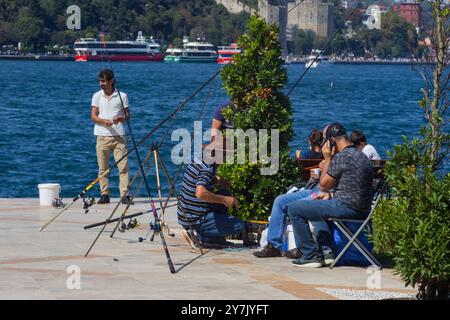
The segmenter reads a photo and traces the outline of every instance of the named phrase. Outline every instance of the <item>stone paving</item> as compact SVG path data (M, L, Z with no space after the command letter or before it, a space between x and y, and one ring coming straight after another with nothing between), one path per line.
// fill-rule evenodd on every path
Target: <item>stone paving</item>
M87 258L83 257L101 228L84 230L84 226L105 220L111 213L119 199L113 199L111 204L93 206L89 214L85 214L80 199L43 231L39 233L39 228L57 214L60 210L50 207L39 207L39 199L0 199L0 299L91 299L212 300L278 300L307 299L340 299L339 294L332 294L340 290L346 292L350 290L374 293L374 297L391 293L396 297L403 295L407 296L416 293L410 288L405 288L399 277L394 275L392 269L384 269L381 273L381 287L369 291L367 285L374 282L365 268L349 267L310 269L300 269L290 265L290 260L283 258L257 259L251 253L254 249L239 247L235 249L205 250L204 255L190 247L181 235L181 230L176 221L176 211L174 207L166 210L165 219L175 236L171 237L164 233L170 254L177 271L174 275L169 272L166 256L159 235L153 241L138 242L138 237L146 236L151 215L147 214L138 218L142 226L124 233L117 232L113 239L109 236L115 224L108 226ZM144 199L138 199L127 213L133 213L150 210L150 203ZM116 217L121 213L124 207L120 206ZM71 204L71 199L64 199L64 203Z

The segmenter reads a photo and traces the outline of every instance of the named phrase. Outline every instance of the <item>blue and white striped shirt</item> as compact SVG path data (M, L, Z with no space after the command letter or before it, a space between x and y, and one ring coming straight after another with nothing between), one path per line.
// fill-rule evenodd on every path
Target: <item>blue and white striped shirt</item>
M196 186L203 186L209 191L213 192L216 180L215 176L216 172L215 166L206 164L204 161L199 160L195 160L195 162L188 165L186 168L183 179L183 186L179 197L179 201L177 213L180 225L197 224L201 222L201 217L211 211L211 204L208 203L196 197Z

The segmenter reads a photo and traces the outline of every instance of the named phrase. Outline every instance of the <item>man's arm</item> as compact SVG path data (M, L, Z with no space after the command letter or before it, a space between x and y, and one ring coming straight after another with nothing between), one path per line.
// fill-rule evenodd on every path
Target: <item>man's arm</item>
M115 123L113 124L116 124L120 122L122 123L126 122L126 118L131 119L130 117L131 115L128 107L124 109L125 111L125 115L123 116L117 116L115 117L113 122Z
M321 164L321 169L322 173L320 179L320 190L324 192L328 192L330 190L335 186L336 180L328 174L328 169L329 167L333 157L333 153L330 147L330 142L324 144L322 148L322 153L324 157L324 161Z
M239 203L238 202L234 197L218 195L210 191L202 185L198 185L196 188L196 197L208 203L213 203L222 204L226 206L228 208L234 207L238 207Z
M330 190L335 186L336 180L328 174L328 169L331 162L331 159L325 159L323 163L323 167L322 172L320 179L320 190L326 192Z
M99 108L94 106L92 106L91 115L91 120L97 124L109 127L113 125L113 122L109 120L100 118L99 115Z
M222 121L215 119L214 118L212 122L211 135L211 141L214 141L214 139L217 135L221 134L220 131L220 130L222 127Z

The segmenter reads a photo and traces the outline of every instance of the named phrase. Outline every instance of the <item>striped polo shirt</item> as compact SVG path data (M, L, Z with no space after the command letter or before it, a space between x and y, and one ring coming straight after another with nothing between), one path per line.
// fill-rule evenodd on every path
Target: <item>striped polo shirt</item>
M188 225L188 223L194 225L200 223L202 215L209 213L211 210L211 205L204 201L196 197L196 186L203 186L209 191L213 192L216 180L215 176L216 172L215 166L206 164L203 160L196 159L193 163L189 164L186 168L183 179L183 184L179 198L178 211L177 209L178 220L181 225Z

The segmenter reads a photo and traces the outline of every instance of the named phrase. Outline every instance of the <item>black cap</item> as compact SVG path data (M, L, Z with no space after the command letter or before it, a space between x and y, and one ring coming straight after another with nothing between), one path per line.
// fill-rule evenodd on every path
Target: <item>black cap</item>
M346 128L339 123L336 122L329 125L326 132L326 138L328 139L332 137L338 137L342 136L347 135Z

